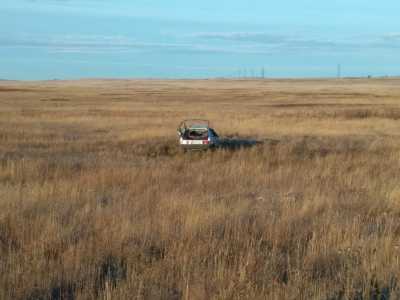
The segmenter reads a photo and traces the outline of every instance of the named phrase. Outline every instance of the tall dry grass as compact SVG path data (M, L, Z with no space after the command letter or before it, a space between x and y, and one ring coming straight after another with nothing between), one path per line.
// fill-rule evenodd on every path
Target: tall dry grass
M377 299L400 298L400 247L399 124L397 119L399 80L343 81L82 81L78 82L0 83L0 299ZM222 134L228 136L256 137L264 143L249 148L216 150L212 152L183 154L176 145L175 128L180 119L193 116L209 117Z

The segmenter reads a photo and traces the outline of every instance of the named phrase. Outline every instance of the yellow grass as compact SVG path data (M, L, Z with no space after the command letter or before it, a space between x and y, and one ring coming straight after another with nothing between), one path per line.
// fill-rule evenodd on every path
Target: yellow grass
M156 81L100 80L29 82L0 82L0 299L383 299L400 297L400 175L400 79L370 80L254 80ZM182 153L176 145L176 127L181 120L189 117L208 118L222 136L256 138L264 143L250 148L220 150L202 153Z

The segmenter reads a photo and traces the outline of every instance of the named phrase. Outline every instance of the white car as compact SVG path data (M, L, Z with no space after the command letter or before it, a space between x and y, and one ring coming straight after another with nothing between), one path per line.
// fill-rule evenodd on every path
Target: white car
M209 121L203 120L192 119L190 120L186 120L181 123L178 128L179 143L181 147L185 150L198 150L214 148L219 145L220 141L219 137L215 130L209 126Z

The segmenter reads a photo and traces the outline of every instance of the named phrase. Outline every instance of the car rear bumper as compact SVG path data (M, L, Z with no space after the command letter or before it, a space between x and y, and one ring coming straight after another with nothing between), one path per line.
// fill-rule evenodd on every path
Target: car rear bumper
M212 148L214 148L214 144L180 144L181 148L185 150L206 150Z

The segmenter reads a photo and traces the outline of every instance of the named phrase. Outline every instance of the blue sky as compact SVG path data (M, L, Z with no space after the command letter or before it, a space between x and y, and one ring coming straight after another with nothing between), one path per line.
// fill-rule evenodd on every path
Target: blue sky
M264 67L266 77L325 77L336 76L337 65L341 63L343 76L400 75L400 21L398 16L400 2L392 0L381 1L341 0L324 1L298 0L265 1L205 0L200 1L120 0L0 0L0 78L11 79L69 79L90 77L137 78L193 78L246 76L259 75Z

